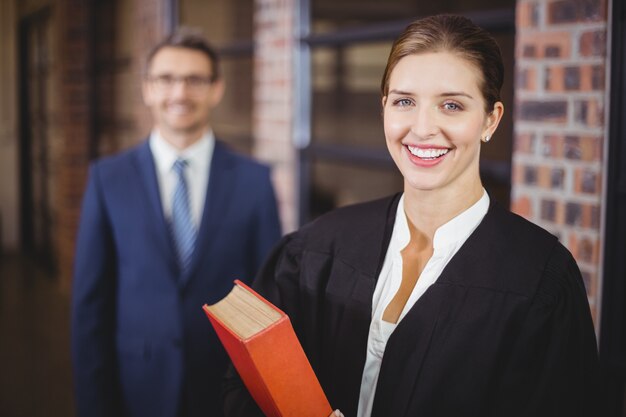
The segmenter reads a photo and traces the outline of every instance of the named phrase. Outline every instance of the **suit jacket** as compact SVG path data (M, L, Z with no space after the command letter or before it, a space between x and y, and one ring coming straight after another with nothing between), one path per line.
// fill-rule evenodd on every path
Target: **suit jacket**
M434 416L600 416L596 408L598 367L595 336L583 282L573 257L554 237L542 229L492 203L484 219L446 266L437 280L413 306L391 335L384 353L371 417ZM333 407L338 408L348 417L356 416L372 311L372 297L392 233L399 196L341 209L324 216L294 234L286 236L272 254L255 281L254 288L289 314L299 338ZM260 414L231 366L224 389L226 415L251 417Z
M72 344L78 416L176 417L182 408L187 416L220 416L222 410L219 392L227 357L201 308L204 303L213 303L227 294L236 278L249 282L274 243L281 237L274 192L270 181L268 168L230 151L218 141L214 149L205 204L191 267L186 275L181 275L163 211L152 154L147 142L122 154L99 161L92 165L84 198L77 243L73 287Z

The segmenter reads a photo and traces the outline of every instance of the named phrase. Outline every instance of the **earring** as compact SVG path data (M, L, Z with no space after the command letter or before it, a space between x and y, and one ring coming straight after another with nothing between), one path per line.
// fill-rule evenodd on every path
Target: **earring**
M491 137L490 135L486 135L483 140L486 143L490 141Z

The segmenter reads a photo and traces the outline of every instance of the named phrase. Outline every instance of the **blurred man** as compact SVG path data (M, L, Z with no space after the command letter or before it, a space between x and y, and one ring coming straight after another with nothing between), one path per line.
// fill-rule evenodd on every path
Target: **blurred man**
M214 138L209 116L222 97L224 85L219 72L218 57L202 37L184 30L167 37L149 53L142 97L153 115L154 127L147 141L133 149L93 164L84 198L76 251L73 293L72 342L78 416L144 417L205 417L221 415L220 385L227 361L227 357L201 308L204 303L213 303L227 294L234 278L250 281L263 259L280 235L276 204L268 168L232 152Z

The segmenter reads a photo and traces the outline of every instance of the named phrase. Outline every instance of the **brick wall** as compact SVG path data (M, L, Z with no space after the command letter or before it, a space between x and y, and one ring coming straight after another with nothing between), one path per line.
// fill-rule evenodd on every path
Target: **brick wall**
M293 93L293 72L294 24L295 0L256 0L254 18L255 34L253 120L254 152L255 156L273 166L273 176L284 232L294 230L297 225L297 159L292 140L292 120L294 116Z
M513 158L512 209L557 235L573 253L582 272L594 318L597 324L600 303L601 267L602 166L605 135L605 85L607 37L607 0L517 0L515 139Z
M15 63L17 59L17 13L15 1L0 1L0 64L0 87L0 136L0 254L7 251L16 251L19 246L19 227L20 218L18 198L19 192L18 188L19 168L18 164L19 154L17 136L18 132L17 113L17 65L6 65L6 63Z
M126 138L131 135L137 142L150 130L151 122L142 100L140 87L143 58L149 49L166 33L166 0L134 0L132 12L133 41L131 63L118 64L115 55L115 9L98 7L94 4L80 0L59 0L60 18L60 76L59 88L61 100L59 112L54 115L59 121L61 134L56 145L60 150L60 157L54 168L58 176L56 211L58 215L58 232L57 241L58 273L62 289L70 290L76 235L82 198L87 178L88 167L91 157L116 152L132 143L121 142L116 136L116 97L111 93L117 80L112 74L121 68L130 65L130 87L133 91L131 95L123 88L116 89L125 93L135 120L130 127L134 132L128 132L128 127L124 128ZM90 137L92 122L97 127L95 149L91 149ZM94 63L90 62L89 47L95 50ZM97 85L91 86L91 76L96 76ZM99 20L94 23L91 18L93 12ZM97 71L93 72L91 65L97 65ZM118 13L126 11L122 8ZM94 43L90 45L90 37Z
M134 43L133 47L132 78L134 82L131 93L128 97L132 102L131 106L134 110L134 118L136 125L137 136L136 141L137 142L146 137L152 128L152 122L149 112L143 104L141 93L141 82L144 64L144 58L153 46L165 36L169 32L167 27L169 8L169 0L134 0L132 40L133 38Z
M57 195L58 231L57 243L58 253L58 272L61 288L69 291L75 245L75 238L79 215L80 204L84 187L89 159L89 143L91 118L90 105L91 86L89 81L90 65L88 57L89 23L90 7L87 2L79 0L64 0L59 3L60 32L59 39L61 45L60 54L60 78L59 87L61 99L58 116L61 133L58 138L60 151L58 164L55 169L58 174Z

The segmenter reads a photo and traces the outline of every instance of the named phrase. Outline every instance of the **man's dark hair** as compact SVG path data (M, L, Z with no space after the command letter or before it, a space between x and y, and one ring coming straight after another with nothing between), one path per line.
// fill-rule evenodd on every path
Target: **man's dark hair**
M219 57L216 51L209 43L203 35L201 31L197 29L188 27L180 27L157 44L151 49L146 58L145 67L145 73L148 73L150 66L155 55L162 49L166 47L175 47L191 49L204 53L210 62L212 72L211 77L211 81L217 81L220 77Z

